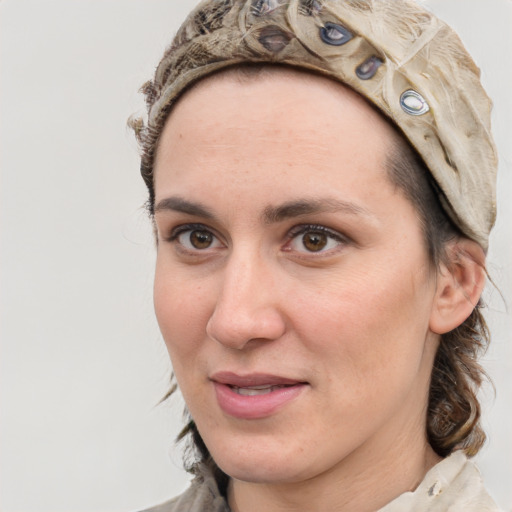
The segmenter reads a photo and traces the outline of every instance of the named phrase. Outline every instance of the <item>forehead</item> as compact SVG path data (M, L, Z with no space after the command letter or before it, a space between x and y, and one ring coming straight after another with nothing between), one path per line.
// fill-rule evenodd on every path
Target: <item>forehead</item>
M312 130L320 124L341 134L338 124L349 122L351 131L357 136L360 132L374 131L391 140L396 136L395 131L384 118L362 97L348 87L325 77L304 71L278 66L245 67L231 68L203 79L186 91L174 107L165 125L164 132L174 127L182 131L189 129L197 130L203 127L216 128L229 119L233 128L244 123L252 126L253 135L260 129L262 135L268 135L268 131L281 131L296 120L309 140L320 140ZM300 136L300 130L294 130L293 136ZM350 136L348 130L343 130L345 136Z
M203 177L230 171L233 181L240 177L248 179L244 169L258 167L263 174L253 174L252 178L259 176L269 179L268 170L295 172L309 166L313 177L318 178L334 165L349 167L354 171L369 166L377 166L382 169L391 144L397 136L394 130L384 118L360 96L350 89L327 78L305 72L276 67L247 72L234 69L222 72L202 80L183 95L172 111L165 125L156 154L155 171L155 185L157 196L162 174L170 170L174 180L199 178L198 169L203 169Z

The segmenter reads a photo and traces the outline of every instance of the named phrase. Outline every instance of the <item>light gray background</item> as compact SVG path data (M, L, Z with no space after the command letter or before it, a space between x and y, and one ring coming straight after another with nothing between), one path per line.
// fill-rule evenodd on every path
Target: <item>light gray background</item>
M138 88L148 78L175 30L195 0L4 0L0 2L1 83L1 211L1 481L0 507L3 512L131 511L163 500L183 490L188 478L180 468L181 452L171 446L180 424L181 404L154 406L166 390L170 367L152 312L151 288L153 256L151 231L142 208L146 193L138 172L137 148L124 123L130 114L144 111ZM499 218L491 243L489 271L510 305L512 296L511 235L512 152L510 135L512 124L512 3L508 0L429 0L428 5L456 27L483 70L483 80L495 102L494 127L501 158L499 182ZM486 293L494 341L485 363L498 389L495 401L490 390L485 393L487 431L491 439L478 460L489 489L504 509L512 511L512 318L498 293L490 288Z

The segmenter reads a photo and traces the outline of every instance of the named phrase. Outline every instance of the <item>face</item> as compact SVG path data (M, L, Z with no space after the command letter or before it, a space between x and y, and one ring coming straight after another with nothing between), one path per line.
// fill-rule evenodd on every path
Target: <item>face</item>
M182 394L204 441L218 465L234 478L256 482L297 482L361 461L385 458L404 445L423 441L430 372L438 340L428 327L435 297L435 273L428 260L418 215L409 201L390 183L385 168L386 156L395 134L385 121L354 93L328 79L277 69L272 74L241 81L230 72L202 81L182 98L169 118L161 138L155 166L155 220L159 237L154 294L156 313Z

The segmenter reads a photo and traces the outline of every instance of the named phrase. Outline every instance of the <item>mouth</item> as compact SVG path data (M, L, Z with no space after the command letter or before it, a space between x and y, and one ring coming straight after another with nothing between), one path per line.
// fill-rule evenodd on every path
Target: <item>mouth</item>
M241 387L235 386L229 386L234 393L244 396L258 396L267 394L283 388L291 387L294 385L262 385L260 386Z
M266 374L252 374L244 376L229 372L219 372L211 376L214 387L218 405L225 414L240 419L262 419L273 415L302 394L308 386L307 382Z

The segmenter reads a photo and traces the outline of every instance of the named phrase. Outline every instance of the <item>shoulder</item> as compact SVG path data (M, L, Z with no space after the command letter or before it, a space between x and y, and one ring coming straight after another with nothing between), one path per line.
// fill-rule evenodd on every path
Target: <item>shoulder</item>
M426 475L424 479L415 491L404 493L378 512L408 512L412 509L416 512L443 512L448 510L452 512L501 512L485 488L479 471L473 462L469 461L462 451L457 451L433 467Z
M225 499L219 491L217 483L211 473L208 470L204 469L199 471L187 490L180 495L166 502L140 512L230 512L229 508Z

